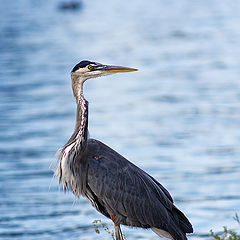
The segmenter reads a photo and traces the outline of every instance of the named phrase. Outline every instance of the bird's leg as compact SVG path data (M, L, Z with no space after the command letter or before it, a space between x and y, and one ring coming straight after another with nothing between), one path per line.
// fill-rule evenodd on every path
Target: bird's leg
M116 240L124 240L124 238L121 231L120 225L118 225L114 223L115 234Z
M114 225L115 235L116 240L124 240L124 238L121 231L120 225L116 223L116 216L114 215L110 215L111 220L112 220Z

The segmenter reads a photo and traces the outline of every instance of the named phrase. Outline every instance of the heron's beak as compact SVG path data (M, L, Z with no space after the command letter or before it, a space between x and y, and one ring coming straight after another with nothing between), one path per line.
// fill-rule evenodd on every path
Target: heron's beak
M103 65L99 65L101 66L97 66L96 69L93 70L99 70L103 72L101 73L108 74L123 72L131 72L139 70L137 69L131 68L119 66Z

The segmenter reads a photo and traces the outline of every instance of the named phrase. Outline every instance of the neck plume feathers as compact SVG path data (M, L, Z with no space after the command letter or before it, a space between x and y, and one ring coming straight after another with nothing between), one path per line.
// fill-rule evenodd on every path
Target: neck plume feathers
M77 105L77 111L75 128L74 132L68 142L64 146L58 153L58 164L55 173L55 175L59 177L59 185L62 185L64 190L68 190L69 187L77 197L84 194L86 189L87 157L87 150L88 128L88 102L83 96L81 87L79 87L80 93L75 92L73 87L74 95L76 99Z

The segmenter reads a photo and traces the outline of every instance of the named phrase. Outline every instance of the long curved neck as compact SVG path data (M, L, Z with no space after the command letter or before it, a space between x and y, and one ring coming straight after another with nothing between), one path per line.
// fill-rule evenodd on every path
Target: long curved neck
M88 133L88 101L84 98L83 94L80 94L79 97L77 104L77 109L76 118L75 129L74 133L76 134L75 138L78 139L82 143L87 141Z
M72 84L73 94L75 98L77 106L76 118L75 129L72 137L74 137L75 138L71 140L77 140L81 142L83 146L78 146L81 148L78 150L82 151L84 146L83 142L87 142L88 128L88 103L86 99L84 98L83 93L83 84L85 80L80 78L82 77L75 75L73 72L71 76L72 78Z
M63 148L63 152L65 148L65 153L67 152L66 149L71 145L78 157L77 159L81 161L83 161L87 145L88 133L88 101L84 98L83 94L79 94L78 99L76 99L77 107L75 128L73 134Z

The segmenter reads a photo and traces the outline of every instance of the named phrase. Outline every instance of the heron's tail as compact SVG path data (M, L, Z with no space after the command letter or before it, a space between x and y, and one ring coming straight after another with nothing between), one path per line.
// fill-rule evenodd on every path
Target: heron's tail
M171 215L171 219L168 226L166 230L161 229L156 227L152 227L152 231L153 231L159 236L168 238L172 240L187 240L186 233L192 233L193 231L192 225L191 224L184 214L178 209L174 206L173 207L170 217Z
M191 224L185 215L178 209L174 206L173 211L173 215L177 223L177 224L184 234L185 233L191 233L193 232L193 228Z

